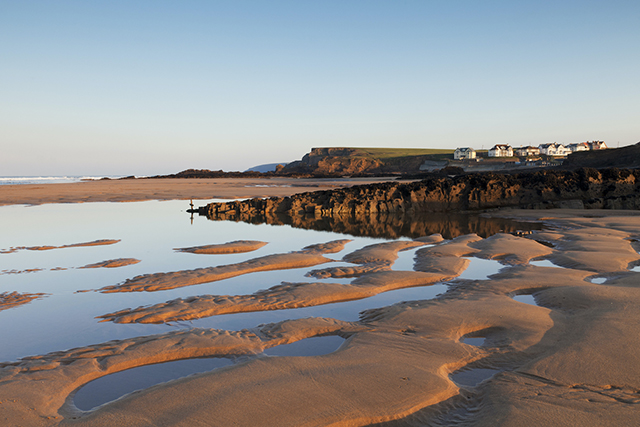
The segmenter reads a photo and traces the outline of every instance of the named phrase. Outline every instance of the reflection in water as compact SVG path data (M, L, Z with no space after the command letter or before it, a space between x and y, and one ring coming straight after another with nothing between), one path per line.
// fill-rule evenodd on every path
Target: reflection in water
M394 238L406 237L415 238L439 233L446 239L451 239L461 235L473 233L485 238L500 232L509 233L520 231L542 230L542 223L519 222L507 219L483 217L477 214L445 213L426 213L422 215L382 214L372 215L329 216L317 216L313 214L300 215L294 217L284 214L252 215L236 211L232 214L221 214L213 216L207 216L209 220L218 221L224 220L254 224L287 225L296 228L324 231L328 231L357 236L384 238Z

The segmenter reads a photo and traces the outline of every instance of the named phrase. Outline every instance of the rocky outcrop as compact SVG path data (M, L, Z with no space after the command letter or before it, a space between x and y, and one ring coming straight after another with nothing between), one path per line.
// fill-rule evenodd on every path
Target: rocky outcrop
M433 213L447 213L446 218L454 218L451 213L472 212L505 207L513 207L537 209L554 208L573 208L640 209L640 171L581 169L575 172L563 171L542 171L534 173L512 175L494 174L476 174L451 177L433 177L421 181L406 183L382 183L332 190L303 193L288 197L277 197L220 203L213 203L199 209L199 213L215 220L230 220L254 223L287 224L304 228L327 229L358 235L370 235L365 229L377 229L378 236L393 237L414 234L405 227L415 228L415 234L424 235L429 233L429 220ZM403 232L390 231L390 224L395 224L394 230L405 228ZM466 228L465 232L475 232Z
M358 154L357 150L349 148L312 148L311 152L305 155L300 161L296 161L289 164L283 169L283 172L314 173L312 174L329 175L339 174L344 175L358 175L366 173L379 173L383 163L379 160L363 156Z
M284 213L292 216L310 213L320 216L397 213L452 212L474 211L504 207L541 208L564 207L626 209L636 209L640 207L640 171L611 169L598 171L584 168L574 172L564 171L543 171L527 174L508 175L488 173L448 177L435 177L408 183L383 183L298 194L290 197L274 197L266 199L254 199L238 202L214 203L207 206L203 212L210 216L227 215L233 213L260 214Z

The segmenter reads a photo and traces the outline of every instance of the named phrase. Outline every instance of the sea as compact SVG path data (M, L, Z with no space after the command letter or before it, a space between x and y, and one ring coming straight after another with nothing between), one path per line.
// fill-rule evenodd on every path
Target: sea
M99 180L104 178L115 179L122 178L125 176L121 175L114 176L108 175L110 176L0 176L0 185L9 185L32 184L64 183L70 183L91 180Z

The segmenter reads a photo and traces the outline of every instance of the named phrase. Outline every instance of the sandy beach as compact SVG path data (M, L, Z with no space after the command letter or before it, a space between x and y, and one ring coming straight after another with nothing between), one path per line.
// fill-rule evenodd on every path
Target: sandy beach
M77 183L8 185L0 185L0 205L25 204L33 205L49 203L116 202L126 202L150 200L229 199L280 196L286 196L297 193L345 187L376 182L391 181L395 178L361 178L315 179L273 178L265 179L251 178L189 179L176 179L161 178L157 179L128 179L88 181Z
M237 330L197 328L109 341L0 363L0 424L10 426L191 426L195 425L344 426L385 425L570 426L634 426L640 418L640 272L632 270L640 264L640 216L637 211L593 210L508 210L496 210L487 215L544 222L546 229L522 236L500 233L484 238L472 233L447 240L439 234L375 243L342 253L349 239L319 241L290 252L255 256L252 251L269 249L268 241L212 241L208 244L168 248L188 258L240 253L246 260L209 267L157 272L132 277L122 283L85 289L98 295L197 288L198 284L265 271L307 268L310 282L287 282L251 293L232 295L199 294L195 289L191 296L103 313L93 320L128 325L180 322L232 313L286 310L360 300L390 291L448 283L448 291L433 299L409 301L368 309L353 323L324 316L293 319ZM65 184L0 186L0 205L279 196L370 182L366 180L213 180L121 180ZM90 381L136 367L179 360L209 357L240 357L239 363L147 388L88 412L74 406L74 394ZM316 337L338 336L345 340L338 350L325 355L302 357L260 357L268 349ZM457 279L474 259L499 261L503 269L483 280ZM43 295L3 293L0 308L5 315L37 302ZM416 251L412 271L395 270L393 265L405 251ZM114 267L134 264L139 260L123 258L85 267ZM49 248L51 252L85 248L71 242ZM517 300L528 295L529 304ZM326 258L339 253L339 259Z

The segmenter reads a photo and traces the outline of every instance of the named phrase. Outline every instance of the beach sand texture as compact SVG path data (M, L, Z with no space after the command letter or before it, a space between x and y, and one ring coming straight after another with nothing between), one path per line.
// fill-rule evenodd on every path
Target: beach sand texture
M635 425L640 417L640 273L629 269L640 263L636 240L640 239L640 216L614 211L510 211L495 214L544 220L554 228L522 237L498 233L486 239L470 234L447 241L436 235L411 241L401 240L367 246L341 257L350 267L329 267L308 271L311 277L349 278L351 283L286 283L248 295L202 295L106 314L103 319L118 322L162 322L258 310L273 310L361 298L402 287L421 286L451 280L449 292L431 300L410 301L363 312L358 323L326 318L288 320L239 331L199 329L113 341L0 364L0 420L6 425L42 426L259 425L289 426L362 425L387 422L391 425L557 426L562 425L610 426ZM73 406L73 392L93 379L137 366L196 357L253 356L268 348L328 334L346 338L345 344L332 354L306 357L251 357L235 365L161 384L125 397L86 414ZM276 269L298 262L307 268L330 261L322 255L340 249L341 242L323 242L297 252L269 255L225 268L242 275L257 259ZM154 291L156 284L186 286L192 282L193 270L132 279L132 291ZM506 268L485 280L455 280L473 257L499 260ZM469 386L454 382L457 373L484 369L496 371L491 380ZM416 249L415 271L396 271L392 269L399 252ZM533 295L537 305L525 304L513 299L519 295ZM529 262L545 258L558 266L539 267ZM482 346L465 344L466 337L485 338ZM594 276L608 279L603 284L592 283Z

